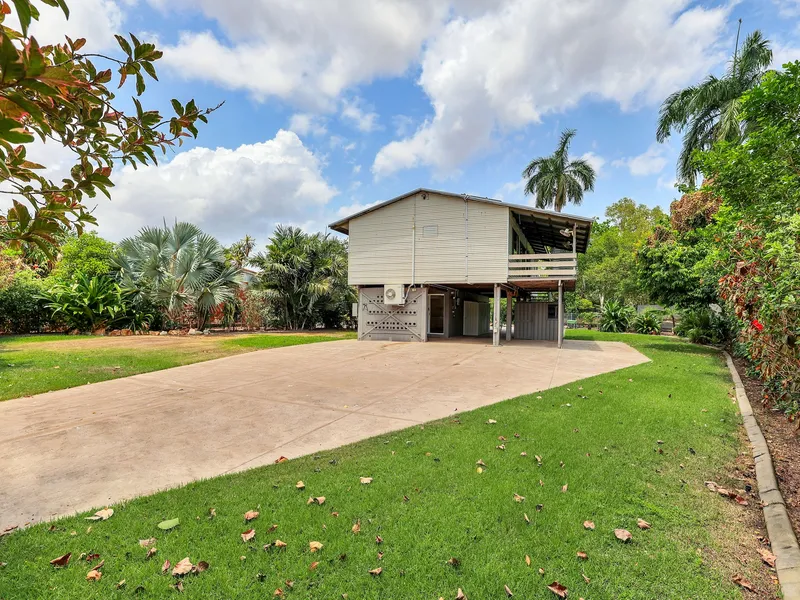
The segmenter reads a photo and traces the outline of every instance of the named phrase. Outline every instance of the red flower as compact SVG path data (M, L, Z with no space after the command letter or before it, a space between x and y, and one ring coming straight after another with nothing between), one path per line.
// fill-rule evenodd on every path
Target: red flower
M752 325L759 331L763 331L764 327L757 319L755 319L752 321Z

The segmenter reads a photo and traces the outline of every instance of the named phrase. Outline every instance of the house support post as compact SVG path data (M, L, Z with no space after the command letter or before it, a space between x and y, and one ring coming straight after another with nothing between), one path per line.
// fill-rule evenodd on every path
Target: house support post
M561 348L563 343L564 327L564 315L563 292L563 281L559 279L558 284L558 337L557 335L558 343L558 348Z
M513 296L511 290L506 289L506 298L507 302L506 311L506 333L505 337L506 341L510 341L512 338L512 308Z
M493 346L498 347L500 344L500 311L501 289L499 284L495 284L494 289L493 325L492 329L493 339Z

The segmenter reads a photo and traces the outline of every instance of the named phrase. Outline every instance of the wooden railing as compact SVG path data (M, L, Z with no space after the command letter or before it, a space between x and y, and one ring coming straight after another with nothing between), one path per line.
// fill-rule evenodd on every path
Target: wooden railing
M519 280L560 279L575 279L577 275L577 259L575 253L555 253L551 254L521 254L509 255L509 281Z

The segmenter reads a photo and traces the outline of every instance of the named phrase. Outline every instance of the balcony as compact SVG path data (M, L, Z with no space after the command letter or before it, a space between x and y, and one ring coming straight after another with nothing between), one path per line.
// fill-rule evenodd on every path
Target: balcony
M547 284L562 280L575 280L577 276L577 255L573 253L538 253L536 254L517 254L509 255L508 264L508 281L520 284L524 282Z

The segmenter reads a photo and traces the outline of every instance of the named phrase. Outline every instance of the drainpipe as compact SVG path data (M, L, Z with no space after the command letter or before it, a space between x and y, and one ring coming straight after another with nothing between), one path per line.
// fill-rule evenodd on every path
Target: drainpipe
M416 200L415 198L414 211L412 217L412 242L411 281L411 287L415 286L415 254L416 232Z
M558 334L557 338L558 342L558 346L559 350L562 347L564 330L563 323L563 281L559 278L558 285Z
M469 225L468 222L469 218L468 211L468 204L469 200L467 195L465 193L463 197L465 205L465 228L464 232L465 238L465 282L469 282L469 242L468 229Z

